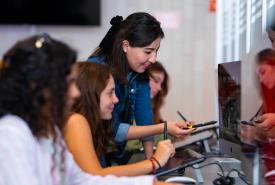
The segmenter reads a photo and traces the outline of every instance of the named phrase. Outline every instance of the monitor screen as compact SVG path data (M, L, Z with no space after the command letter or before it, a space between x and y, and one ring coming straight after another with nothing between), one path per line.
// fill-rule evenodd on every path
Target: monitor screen
M0 24L24 24L47 25L100 25L100 0L19 0L5 0L0 3L1 8L0 15Z
M235 61L237 62L233 62L223 63L218 65L218 91L219 113L219 125L220 131L219 129L220 138L224 139L237 144L240 144L240 131L239 122L241 114L240 110L242 109L240 104L241 100L241 65L240 61Z

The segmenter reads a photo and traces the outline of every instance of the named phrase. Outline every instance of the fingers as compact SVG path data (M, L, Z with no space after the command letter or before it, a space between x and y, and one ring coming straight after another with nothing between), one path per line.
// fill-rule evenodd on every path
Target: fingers
M183 121L179 122L170 122L167 124L168 128L168 130L169 134L177 138L181 137L185 137L190 134L194 131L194 129L190 129L188 128L188 124L193 124L193 122L186 122Z
M165 140L161 141L158 143L161 144L165 146L167 150L170 154L170 156L173 156L175 153L175 148L170 139Z
M267 121L263 121L263 122L257 125L258 126L265 131L267 131L271 129L270 125Z
M158 144L157 150L155 154L156 155L161 158L163 158L165 159L160 161L163 161L165 164L167 161L167 160L175 155L175 148L171 141L172 140L162 140L164 141L160 141ZM162 156L159 156L160 155Z
M188 129L179 129L176 134L175 137L178 138L182 138L183 137L184 138L191 134L194 130L197 130L195 128L192 128Z

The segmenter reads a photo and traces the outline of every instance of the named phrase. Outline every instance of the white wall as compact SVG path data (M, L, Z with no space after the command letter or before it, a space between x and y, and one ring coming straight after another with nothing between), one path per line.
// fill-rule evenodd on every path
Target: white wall
M217 88L215 84L216 79L215 64L215 15L208 12L209 1L203 0L101 0L101 19L102 25L99 27L75 27L69 26L65 27L49 26L30 26L26 25L18 26L0 26L0 56L17 40L36 33L45 32L72 45L79 53L79 60L85 60L93 50L99 43L109 28L109 22L112 17L116 15L121 15L125 17L129 14L138 11L143 11L157 15L165 13L172 16L170 19L166 17L166 22L162 22L166 36L161 45L158 58L166 66L171 78L171 86L169 94L166 100L166 104L163 110L164 119L168 119L179 120L175 110L179 110L188 118L197 121L203 121L217 119L215 102L216 104ZM173 21L174 25L169 24Z

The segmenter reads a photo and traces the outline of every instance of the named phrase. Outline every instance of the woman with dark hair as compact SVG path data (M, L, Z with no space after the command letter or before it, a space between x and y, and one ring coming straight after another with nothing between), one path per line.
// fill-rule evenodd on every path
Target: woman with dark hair
M151 107L150 95L149 78L147 71L148 68L151 64L156 62L157 53L159 49L161 40L165 36L159 22L150 14L142 12L130 14L124 21L120 16L114 17L111 21L112 26L101 42L98 49L90 56L88 60L94 62L108 65L115 71L114 76L116 87L115 91L119 101L115 106L113 117L114 119L114 127L113 131L115 136L116 143L118 151L115 157L118 159L118 163L122 164L126 161L121 160L124 155L125 147L126 143L125 140L142 138L142 140L145 150L146 158L150 159L153 153L153 135L163 133L165 123L157 124L152 125L153 121L153 117ZM178 123L170 122L167 125L169 134L171 134L176 137L184 137L192 132L192 129L187 130L181 129L187 125L183 122ZM132 125L134 119L137 126Z
M55 185L60 184L64 185L115 184L163 184L154 180L152 176L144 177L120 178L112 176L104 177L90 175L81 171L74 161L71 155L67 150L60 130L64 127L65 116L75 100L80 94L75 82L76 80L77 71L75 66L76 54L73 50L63 43L56 40L52 39L47 35L40 35L31 37L17 43L4 55L3 62L3 66L0 71L0 161L1 165L0 172L0 184L11 185Z
M65 140L69 149L70 150L79 166L86 172L93 174L103 175L112 174L120 176L134 176L153 172L165 164L169 158L173 156L175 152L174 148L170 140L166 140L159 142L157 149L154 155L150 160L146 160L132 164L115 166L112 167L102 168L107 166L105 160L106 149L109 142L113 140L111 131L112 123L112 113L115 105L118 101L115 92L115 86L112 74L108 66L89 62L78 62L79 75L77 80L77 84L80 90L81 94L74 107L73 112L70 116L64 129Z

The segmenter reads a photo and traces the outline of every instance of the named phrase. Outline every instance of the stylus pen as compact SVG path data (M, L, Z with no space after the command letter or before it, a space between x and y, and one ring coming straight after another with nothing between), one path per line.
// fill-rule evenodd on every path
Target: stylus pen
M186 122L187 120L181 113L180 111L177 111L178 115Z
M165 141L168 137L167 136L167 121L164 121L164 132L163 133L164 139Z
M178 115L186 122L187 122L187 120L180 111L177 111ZM186 128L182 128L184 129L188 129L193 127L192 126L191 124L188 124Z

